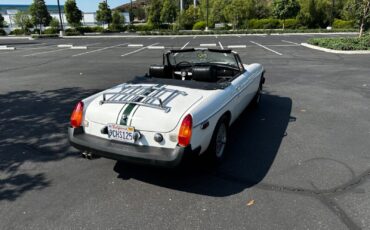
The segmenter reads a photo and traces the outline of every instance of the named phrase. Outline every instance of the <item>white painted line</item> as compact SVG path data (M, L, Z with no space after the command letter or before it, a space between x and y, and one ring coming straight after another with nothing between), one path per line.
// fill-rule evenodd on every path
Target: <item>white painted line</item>
M23 55L23 57L35 56L37 55L49 53L57 52L70 49L71 48L62 48L64 49L60 49L48 51L35 53L26 55Z
M219 40L219 46L220 46L223 51L224 49L224 48L221 42Z
M0 45L0 49L5 48L7 48L7 45L2 45L1 47Z
M249 41L252 43L256 45L272 52L278 55L282 56L283 54L280 53L265 46L253 41Z
M193 39L196 39L197 37L198 36L194 36Z
M214 47L218 46L214 43L210 44L200 44L201 47Z
M301 43L302 46L313 49L329 53L340 54L370 54L370 50L366 51L368 50L349 51L339 50L334 50L326 48L324 48L312 45L305 43Z
M244 45L230 45L227 47L231 49L232 48L245 48L248 46Z
M121 57L124 57L129 55L132 54L139 52L145 49L150 46L154 46L160 43L154 43L154 44L144 47L141 48L131 52L121 55Z
M146 48L151 49L165 49L165 47L163 46L149 46Z
M128 43L123 43L125 44L121 44L113 46L103 48L99 49L86 52L74 55L71 57L75 57L84 55L97 52L109 49L114 48L125 45Z
M182 51L190 42L190 41L186 43L181 49Z
M4 46L6 47L0 47L0 50L5 50L6 51L13 50L17 49L14 47L10 47Z
M71 49L76 50L86 50L89 48L86 46L72 46Z
M181 50L185 49L185 48L190 42L191 41L187 42L182 48L181 46ZM179 53L175 53L174 56L177 56L178 54Z
M280 40L283 42L296 45L300 46L300 44L293 42L285 40Z
M143 44L129 44L128 47L143 47Z
M288 45L289 44L285 45L283 45L277 44L279 45L275 45L271 44L273 45L266 45L264 46L271 47L296 47L301 45L292 45L294 44Z
M59 48L70 48L74 45L70 44L61 44L56 46Z

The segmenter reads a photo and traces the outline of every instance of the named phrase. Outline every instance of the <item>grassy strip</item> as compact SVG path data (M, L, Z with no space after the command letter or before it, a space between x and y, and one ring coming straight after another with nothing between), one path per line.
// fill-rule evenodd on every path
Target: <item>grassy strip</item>
M314 38L308 40L308 43L312 45L318 46L335 50L345 50L349 51L354 50L370 50L370 35L368 35L361 38L354 37L348 38Z

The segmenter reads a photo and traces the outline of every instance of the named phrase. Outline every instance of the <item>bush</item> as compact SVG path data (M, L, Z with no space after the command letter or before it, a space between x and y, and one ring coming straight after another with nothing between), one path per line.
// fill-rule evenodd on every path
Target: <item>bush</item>
M342 37L343 38L317 38L309 39L308 42L310 44L326 48L337 50L370 50L370 35L360 38L354 37L350 38L350 37L346 38Z
M68 36L76 36L83 35L83 33L76 29L68 28L70 29L66 29L65 31L65 35Z
M280 20L276 19L250 19L247 24L248 29L277 29L282 27Z
M204 21L199 21L194 24L192 29L195 30L205 30L206 26L206 22Z
M5 36L8 34L5 32L6 31L0 28L0 36Z
M297 29L301 27L301 26L300 22L296 19L286 19L285 22L285 29Z
M44 30L43 33L44 34L48 35L57 34L58 33L58 29L54 28L48 28Z
M11 30L10 35L29 35L31 34L29 30L23 31L25 30L20 29L16 29L12 31Z
M350 29L355 28L355 21L349 21L337 19L335 19L333 23L333 28L338 29Z
M134 26L130 27L131 31L152 31L154 29L153 25L147 24L141 24L139 25L132 25Z

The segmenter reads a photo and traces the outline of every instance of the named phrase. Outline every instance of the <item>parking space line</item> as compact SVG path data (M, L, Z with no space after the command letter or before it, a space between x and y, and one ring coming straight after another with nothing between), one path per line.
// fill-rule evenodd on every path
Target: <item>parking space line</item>
M189 40L184 46L179 49L181 50L185 49L185 48L190 42ZM178 53L175 53L174 56L177 56Z
M301 46L299 45L290 44L290 45L288 44L284 45L286 44L281 44L273 45L275 44L271 45L266 45L264 46L271 47L292 47Z
M210 43L212 44L200 44L201 47L214 47L218 46L214 43Z
M196 39L197 37L198 36L194 36L193 39Z
M224 48L221 42L219 40L219 46L220 46L223 51L224 49Z
M252 43L260 47L265 49L278 55L282 56L283 54L280 53L265 46L253 41L249 41Z
M121 57L124 57L129 55L132 54L139 52L147 48L147 47L154 46L160 43L155 43L148 46L144 47L143 47L134 51L121 55Z
M143 44L129 44L128 47L143 47Z
M122 44L121 44L113 46L103 48L99 49L86 52L78 54L72 55L72 57L75 57L84 55L92 53L98 52L109 49L114 48L125 45L128 43L124 43Z
M280 40L283 42L296 45L300 46L300 44L293 42L285 40Z
M57 52L65 50L70 50L70 48L62 48L64 49L60 49L48 51L41 52L25 55L23 55L23 57L27 57L34 56L42 54Z
M149 46L146 48L151 49L165 49L165 47L163 46Z
M244 45L229 45L228 47L229 49L234 48L245 48L248 46Z

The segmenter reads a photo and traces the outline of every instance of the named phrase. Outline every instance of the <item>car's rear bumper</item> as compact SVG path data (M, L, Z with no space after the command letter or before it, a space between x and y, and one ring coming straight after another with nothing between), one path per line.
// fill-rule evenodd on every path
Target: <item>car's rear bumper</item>
M82 151L90 152L98 156L135 163L139 163L169 167L176 167L181 161L184 156L193 152L191 146L185 147L178 146L174 149L163 148L144 146L138 146L116 142L105 139L84 133L83 128L75 128L69 127L68 132L69 140L72 146Z

